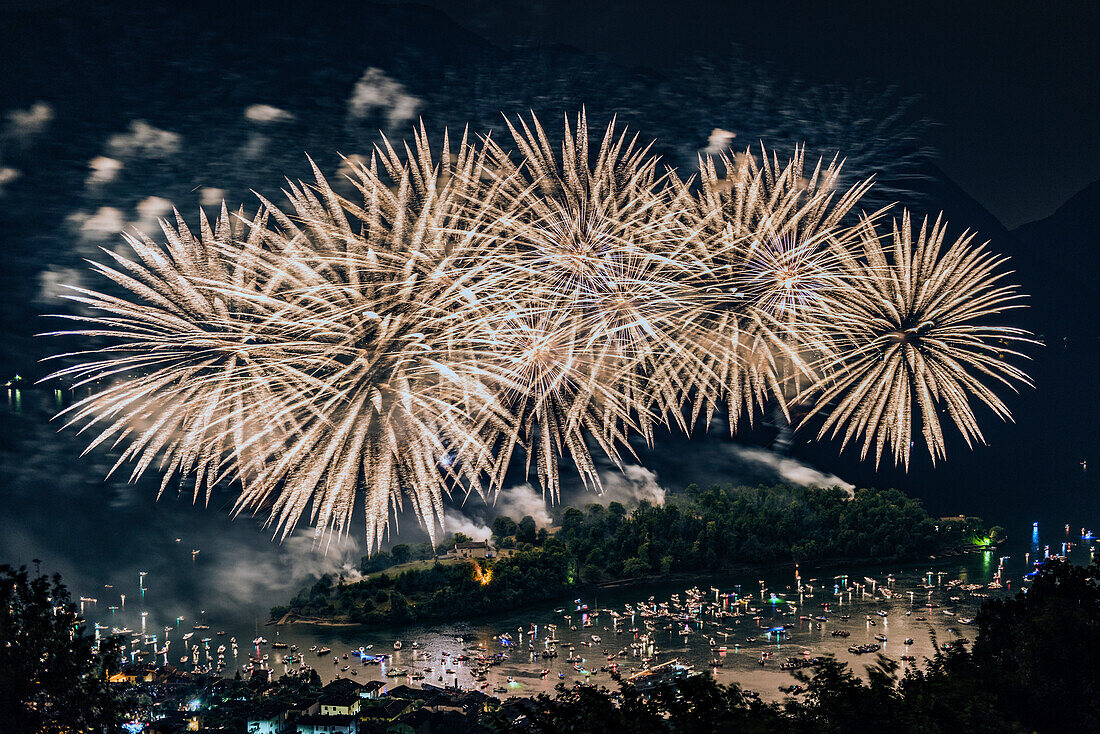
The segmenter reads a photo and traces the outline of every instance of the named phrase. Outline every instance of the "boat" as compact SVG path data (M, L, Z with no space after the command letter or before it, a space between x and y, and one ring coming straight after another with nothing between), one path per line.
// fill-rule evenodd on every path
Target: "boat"
M676 660L672 660L665 663L642 670L624 679L638 690L643 691L670 686L697 674L691 667L683 665Z
M327 647L323 647L317 650L317 656L324 656L331 652L331 649Z

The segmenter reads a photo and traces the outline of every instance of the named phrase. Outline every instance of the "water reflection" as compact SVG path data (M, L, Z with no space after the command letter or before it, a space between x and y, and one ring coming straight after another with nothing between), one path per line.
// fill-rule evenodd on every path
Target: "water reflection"
M551 689L559 680L610 679L600 668L617 663L624 674L641 667L647 656L659 661L677 657L702 669L717 661L716 675L772 696L790 677L778 667L786 657L832 653L863 668L847 648L881 642L890 656L913 655L918 661L931 653L930 628L944 641L951 626L970 636L959 620L972 616L983 597L946 591L948 581L987 584L996 571L991 553L904 568L875 566L819 570L790 568L761 576L725 576L623 589L605 589L587 602L602 612L587 629L576 611L557 613L570 599L521 613L470 623L402 629L292 625L266 628L269 607L282 604L323 572L353 578L362 550L353 542L320 552L307 532L275 544L258 521L228 519L230 497L215 495L210 507L194 506L187 488L156 503L157 478L128 482L119 477L103 480L113 460L99 451L81 458L85 439L49 421L57 407L58 394L40 390L8 390L8 405L0 417L0 561L27 564L40 557L44 571L61 573L76 597L85 597L89 619L105 632L114 627L140 636L142 621L156 641L138 638L137 650L187 668L196 653L216 663L222 645L228 674L249 662L249 654L279 672L293 645L326 679L355 671L357 679L403 683L419 672L426 681L488 686L523 693ZM652 596L658 603L696 583L726 611L741 609L740 616L728 624L695 621L648 631L639 618L612 623L609 612L638 606ZM1016 519L991 518L1009 529L1009 543L996 552L1012 557L1006 576L1015 592L1020 576L1046 548L1062 549L1065 518L1052 518L1048 526L1058 530L1043 539L1033 517ZM474 681L470 661L455 659L503 652L510 657L491 669L485 681ZM557 625L559 658L541 657L549 625ZM351 653L361 648L389 656L376 664ZM1087 544L1081 543L1069 555L1087 562ZM885 600L878 589L884 584L898 592ZM517 646L501 646L503 633L512 634ZM260 636L270 638L265 646L251 643ZM792 625L781 634L771 628ZM642 644L643 629L653 634Z

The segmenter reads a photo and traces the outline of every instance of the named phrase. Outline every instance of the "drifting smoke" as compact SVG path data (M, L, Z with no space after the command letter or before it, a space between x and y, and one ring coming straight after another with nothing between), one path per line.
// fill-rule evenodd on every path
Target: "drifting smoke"
M13 138L24 143L32 137L41 134L54 118L55 114L51 105L43 102L36 102L29 108L25 110L13 110L7 114L8 121L5 131L5 136Z
M595 499L598 503L607 505L614 501L629 507L636 505L643 501L656 505L663 505L666 491L657 481L656 473L640 465L626 465L621 472L602 472L603 492Z
M499 514L518 520L528 515L532 517L538 527L548 527L554 523L548 509L546 501L542 493L529 483L525 483L513 487L501 493L495 504L495 508Z
M530 515L538 528L548 528L555 524L544 495L530 483L523 483L502 491L491 506L484 505L479 498L474 497L464 506L446 510L444 529L446 533L462 533L476 540L488 539L493 534L489 523L498 516L505 516L517 521ZM594 503L606 505L616 501L631 509L642 501L658 505L663 504L666 492L659 484L655 473L639 465L625 465L621 471L611 468L599 471L604 490L599 495L585 490L578 481L575 486L569 484L562 490L571 494L572 504L579 506Z
M228 608L246 608L254 604L257 599L287 597L297 590L326 574L330 574L351 582L361 580L358 565L363 553L359 543L350 536L330 536L318 545L314 531L301 530L285 540L286 552L271 554L263 547L227 547L238 545L231 541L225 547L215 544L211 551L226 558L215 565L210 582L212 588L224 591ZM273 592L273 583L281 589L281 593Z
M0 195L3 195L6 186L21 177L21 172L15 168L7 167L0 167Z
M36 303L55 307L66 302L64 296L70 293L73 286L82 287L84 283L84 271L80 269L51 266L38 274L39 289L35 299Z
M730 131L719 128L715 128L711 132L708 138L708 143L704 151L707 155L717 155L729 149L737 135Z
M212 187L203 187L199 189L200 199L201 206L218 206L226 198L226 190Z
M477 540L489 539L492 532L489 523L498 516L505 516L517 521L526 516L531 516L539 528L553 526L553 520L546 501L541 492L529 483L523 483L504 490L497 496L493 504L487 505L478 497L472 496L465 505L446 510L444 528L446 533L463 533Z
M158 128L142 120L131 121L128 132L112 135L107 142L107 149L112 155L125 158L146 158L155 159L168 157L180 152L182 138L179 134Z
M384 115L388 125L391 129L416 118L417 111L422 105L421 100L407 93L404 86L388 76L380 69L371 67L367 70L355 85L348 101L348 119L359 121L377 115Z
M270 105L262 104L256 104L248 107L245 111L245 116L247 120L261 124L266 124L280 122L289 122L295 119L294 115L286 111Z
M125 217L122 211L114 207L99 207L93 215L85 211L78 211L68 216L66 222L70 230L79 236L81 242L87 244L98 244L116 237L125 228Z
M86 185L90 187L103 185L114 181L123 166L122 162L116 159L104 156L98 156L89 162L89 167L91 171L86 179Z
M727 452L751 466L770 469L783 481L787 483L802 486L832 487L839 486L851 494L855 486L835 475L823 472L796 459L759 448L729 444L726 448Z
M444 527L445 533L450 534L462 533L475 540L488 540L492 533L491 528L480 520L465 516L457 511L447 510L445 514Z

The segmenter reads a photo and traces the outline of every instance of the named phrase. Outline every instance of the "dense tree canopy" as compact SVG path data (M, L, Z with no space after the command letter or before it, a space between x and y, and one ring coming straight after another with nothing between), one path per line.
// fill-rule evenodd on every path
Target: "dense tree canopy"
M59 574L51 579L44 575L31 576L25 567L17 568L0 564L0 718L4 731L51 733L79 731L114 731L121 723L124 710L123 702L111 692L105 673L105 666L110 657L106 650L101 654L94 651L92 638L85 633L84 625Z
M803 562L832 558L870 558L885 560L919 557L945 545L964 543L973 534L987 534L977 518L937 525L918 502L895 490L859 489L851 496L845 490L786 486L700 488L694 485L667 497L663 506L643 502L630 513L621 503L590 504L584 508L564 507L558 513L558 530L552 535L538 528L533 517L497 517L492 524L496 547L516 551L515 556L482 562L478 573L468 563L393 570L352 584L319 583L297 595L289 607L304 616L331 617L366 623L436 621L516 608L571 594L573 585L674 573L695 573L778 562ZM389 554L390 565L422 556L415 546L396 545ZM363 558L363 572L379 571L374 558ZM279 617L288 607L276 607L272 615Z

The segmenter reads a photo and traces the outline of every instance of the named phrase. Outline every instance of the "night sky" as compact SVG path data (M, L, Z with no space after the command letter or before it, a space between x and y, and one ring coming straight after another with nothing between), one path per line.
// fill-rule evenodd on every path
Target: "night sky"
M419 115L435 125L498 127L501 111L557 116L586 105L600 127L612 113L660 141L654 150L687 170L714 127L735 130L738 146L754 145L759 134L782 147L809 137L815 154L843 143L853 177L876 173L884 188L925 212L947 211L953 235L970 227L1008 256L1032 307L1019 318L1046 343L1032 355L1036 386L1008 399L1016 424L983 415L989 445L971 451L954 438L945 464L934 468L921 453L910 472L860 463L833 444L797 434L789 467L767 452L775 427L762 426L741 446L720 436L696 441L689 450L670 437L642 458L654 475L636 475L635 487L696 481L769 481L805 475L805 463L857 485L897 486L925 499L934 512L1010 513L1016 519L1042 504L1051 516L1100 514L1094 478L1100 469L1097 441L1096 213L1100 156L1096 141L1099 12L1084 3L878 3L659 3L643 0L502 3L497 0L437 0L420 4L274 5L39 2L0 1L0 259L0 371L44 374L39 359L58 347L32 335L50 328L40 314L58 310L57 283L86 281L85 257L118 242L117 231L130 223L149 228L175 204L190 218L221 195L234 204L252 201L251 188L276 198L284 177L308 177L307 151L329 175L339 172L339 154L367 153L380 128L400 139ZM24 415L8 418L0 444L8 512L0 524L28 529L26 537L0 547L4 553L37 553L79 516L31 532L43 506L42 479L30 470L69 460L62 489L75 497L101 491L146 509L127 489L101 483L99 461L82 464L71 436L51 442L50 431ZM846 89L890 89L886 105L831 104ZM896 101L916 95L901 121L860 137ZM165 523L194 521L194 511L164 502ZM805 89L816 89L823 104L803 109ZM710 72L732 58L732 76Z
M1100 115L1100 14L1092 3L976 2L935 1L919 3L859 2L716 2L712 0L661 2L654 0L557 1L512 3L489 0L431 0L427 3L503 45L526 37L602 54L622 64L660 69L688 56L720 54L733 41L754 57L784 66L811 80L849 81L871 78L921 96L921 109L939 124L931 136L943 170L1009 228L1049 215L1068 198L1098 177L1100 150L1096 133Z

